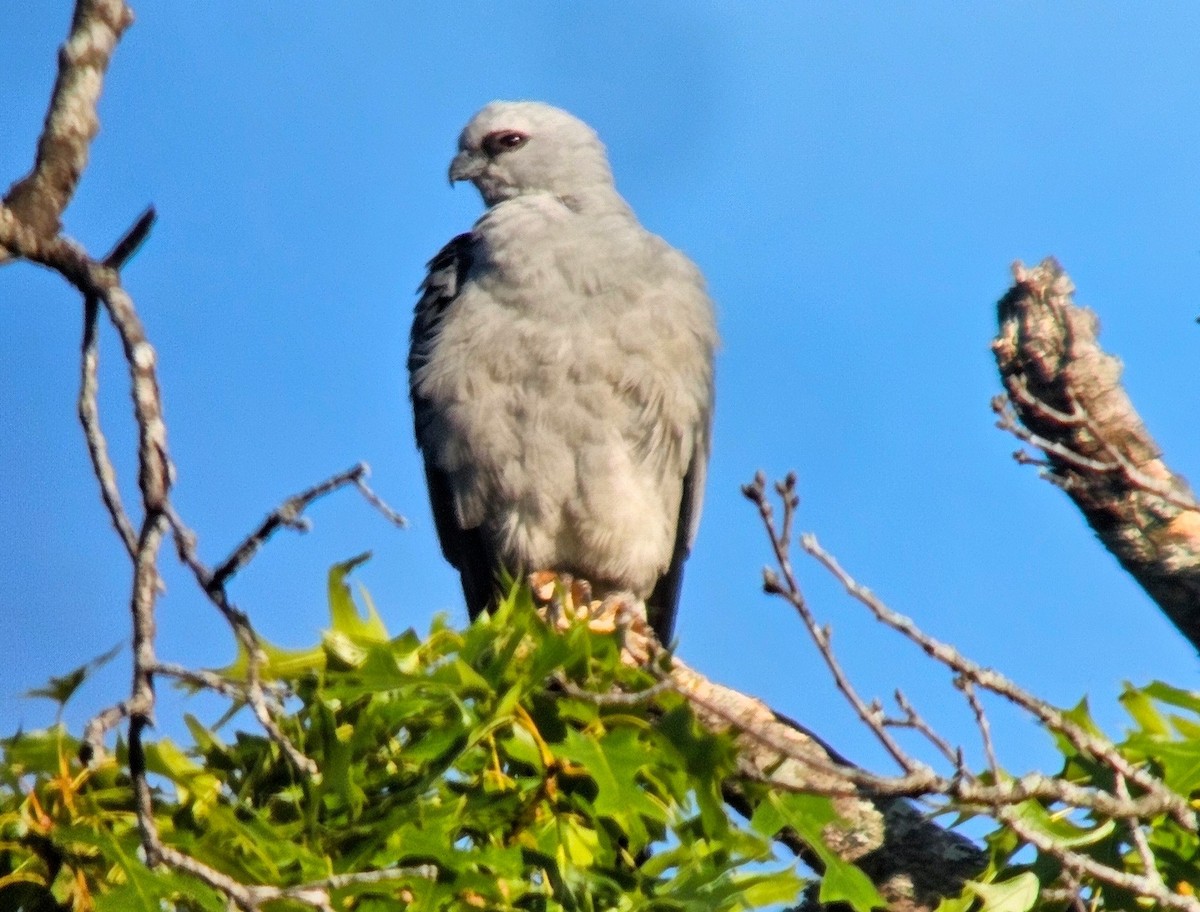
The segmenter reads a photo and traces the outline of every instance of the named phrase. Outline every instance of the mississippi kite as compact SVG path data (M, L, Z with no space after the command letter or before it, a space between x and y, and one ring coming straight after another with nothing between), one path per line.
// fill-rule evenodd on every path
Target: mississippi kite
M515 574L549 570L587 579L598 596L628 594L646 602L649 621L664 644L671 639L682 574L699 519L708 456L713 398L713 351L717 340L712 306L701 274L686 257L643 227L615 188L604 146L591 128L565 111L536 102L493 102L481 110L462 131L449 173L451 182L472 180L488 208L470 232L457 236L430 261L415 313L408 364L417 442L423 456L434 517L444 556L459 571L470 617L484 610L495 596L497 571L502 567Z

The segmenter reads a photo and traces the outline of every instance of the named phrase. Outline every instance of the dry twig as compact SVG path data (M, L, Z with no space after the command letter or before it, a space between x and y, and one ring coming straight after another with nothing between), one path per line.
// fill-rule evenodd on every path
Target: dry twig
M119 272L147 236L155 216L149 208L103 260L94 259L80 246L60 233L60 219L87 162L89 144L99 128L96 110L104 72L122 32L132 21L132 13L122 0L78 0L69 37L60 54L60 67L33 169L10 189L0 206L0 259L21 258L55 270L84 294L84 324L78 411L103 502L134 566L130 605L133 635L133 681L130 697L96 715L85 727L83 753L86 761L102 750L105 733L128 719L129 768L143 848L148 865L164 864L191 874L226 895L235 907L252 912L271 901L290 897L320 909L330 909L329 890L355 883L373 883L398 877L433 876L428 869L402 868L340 876L292 888L245 885L162 842L154 816L142 735L154 721L156 674L176 677L248 703L271 738L301 772L316 773L315 765L288 741L275 722L280 700L258 678L262 650L247 616L229 601L224 586L280 525L301 525L300 513L316 498L347 484L354 484L367 500L394 523L404 520L365 485L366 465L360 465L286 501L214 572L197 557L194 535L178 516L169 497L175 475L169 455L155 355L132 300L120 284ZM171 528L181 558L228 621L249 657L247 681L241 685L158 661L155 651L155 605L162 586L157 563L163 536ZM118 333L129 372L135 422L141 518L136 524L122 501L99 414L97 321L102 308Z
M1126 760L1110 741L1077 725L1062 712L1030 694L999 673L981 666L922 631L912 620L892 610L846 572L812 535L803 535L800 545L840 582L850 596L867 608L876 619L900 634L953 673L953 685L962 692L975 718L993 780L987 783L967 772L958 758L953 776L942 776L906 757L899 760L905 775L885 778L846 769L842 778L859 786L866 794L908 794L942 798L951 807L986 813L1065 867L1075 877L1085 876L1132 892L1163 907L1198 912L1200 901L1170 891L1158 874L1140 826L1165 813L1193 832L1198 829L1197 817L1186 798L1171 791L1163 782ZM999 764L986 715L977 690L989 691L1008 701L1112 771L1116 785L1111 792L1097 787L1082 787L1067 780L1032 774L1015 779L1004 774ZM1126 825L1147 871L1144 875L1130 874L1062 845L1028 825L1017 812L1017 805L1032 799L1054 806L1086 810ZM790 536L788 503L794 501L791 478L776 489L785 505L783 526L776 526L766 493L765 482L761 476L744 490L757 505L777 560L777 570L764 571L765 589L793 604L811 631L820 630L795 582L787 546ZM829 668L838 668L829 637L813 636ZM856 710L863 704L862 698L839 682L839 688ZM961 751L945 750L943 756L961 758ZM1135 784L1142 794L1131 796L1127 783ZM916 715L909 709L906 724ZM912 785L920 790L901 792Z

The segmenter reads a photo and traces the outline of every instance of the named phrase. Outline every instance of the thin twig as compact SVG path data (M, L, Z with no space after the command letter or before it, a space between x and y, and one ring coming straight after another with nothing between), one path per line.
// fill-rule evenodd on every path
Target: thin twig
M202 585L206 590L223 588L236 574L250 562L264 544L283 526L300 531L307 531L307 523L302 514L313 502L348 484L355 484L367 473L367 466L362 462L349 469L335 475L285 500L265 517L257 528L235 547L228 557L217 566Z
M674 682L667 678L658 681L654 684L642 689L630 692L614 691L600 693L580 687L564 677L559 676L555 679L557 685L569 696L601 706L633 706L640 705L655 699L663 693L676 689Z
M894 697L898 706L905 715L902 719L884 719L883 723L892 726L910 728L920 733L950 762L958 767L962 765L962 754L951 746L949 742L933 729L931 725L922 717L912 705L902 691L898 689L894 693Z
M1130 484L1186 510L1198 510L1200 506L1189 491L1180 489L1148 475L1132 462L1124 451L1110 440L1099 423L1095 421L1073 390L1068 387L1065 392L1071 410L1067 412L1055 408L1029 391L1026 379L1022 376L1013 376L1008 385L1012 395L1026 408L1065 427L1085 429L1091 437L1113 460L1107 468L1098 470L1120 472ZM1009 407L1008 418L1012 423L1019 420ZM1013 427L1005 426L1006 430L1021 436ZM1030 434L1039 441L1049 442L1045 438ZM1077 452L1075 456L1082 460L1088 459ZM997 400L1005 400L1005 396L997 396ZM1040 442L1033 445L1043 448Z
M1141 825L1141 821L1134 817L1125 817L1124 821L1129 831L1131 839L1137 851L1142 864L1145 875L1156 882L1163 889L1167 889L1158 870L1153 853ZM1115 778L1115 792L1120 798L1128 800L1130 796L1127 783L1124 776L1117 774Z
M789 549L792 523L798 498L795 494L796 475L790 473L783 483L777 487L784 509L782 526L776 526L771 505L766 493L765 478L760 471L753 483L743 486L743 494L757 506L771 544L780 574L768 569L764 570L764 591L783 597L796 609L834 679L836 685L859 717L907 774L917 773L924 765L907 754L881 723L879 713L873 711L859 695L832 650L830 630L818 624L801 591L790 561Z
M993 409L998 415L996 426L1023 441L1042 450L1062 462L1077 468L1099 473L1110 473L1120 470L1120 465L1114 461L1101 461L1079 453L1067 446L1034 433L1021 425L1012 410L1007 397L1000 395L993 399Z
M1123 757L1111 742L1082 728L1053 706L1035 697L998 672L981 666L961 655L956 649L924 633L911 619L892 610L846 572L831 554L823 549L813 535L807 534L801 537L801 547L828 570L854 599L862 604L882 623L906 637L937 661L986 690L995 693L1028 712L1051 730L1062 734L1080 751L1096 757L1156 798L1163 808L1181 825L1192 831L1197 831L1197 815L1185 799L1172 791L1148 772L1133 765Z
M406 528L408 524L406 518L388 504L366 484L366 479L370 473L369 467L364 463L360 463L363 469L362 474L354 480L354 484L365 499L372 506L394 525L400 528Z
M970 707L978 730L980 735L988 765L994 781L999 782L1003 776L992 738L990 724L972 681L964 675L957 675L954 680L954 686L962 692ZM1128 794L1122 797L1129 798Z
M98 371L99 357L97 323L99 303L95 295L85 295L80 390L78 398L78 412L94 473L101 490L101 496L115 528L131 559L136 555L137 536L122 502L114 468L110 458L100 419L98 403ZM142 244L152 228L155 217L154 207L148 207L103 260L105 266L119 272Z
M100 303L93 297L87 296L84 303L84 322L81 361L81 377L77 408L94 474L100 486L101 496L112 522L130 557L135 557L137 544L135 531L122 502L114 468L108 452L107 442L101 428L98 406L98 361L97 319Z
M152 669L154 675L172 678L193 688L212 691L235 701L248 702L245 683L233 680L211 671L200 669L192 669L175 663L158 661ZM262 689L276 705L287 693L287 689L283 687L271 688L265 682Z

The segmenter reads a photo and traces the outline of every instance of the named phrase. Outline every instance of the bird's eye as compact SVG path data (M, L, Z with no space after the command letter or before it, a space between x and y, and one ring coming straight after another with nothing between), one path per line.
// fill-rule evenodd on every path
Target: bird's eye
M482 143L482 147L489 157L494 157L504 152L513 150L524 144L529 139L528 135L517 131L496 131L485 136Z

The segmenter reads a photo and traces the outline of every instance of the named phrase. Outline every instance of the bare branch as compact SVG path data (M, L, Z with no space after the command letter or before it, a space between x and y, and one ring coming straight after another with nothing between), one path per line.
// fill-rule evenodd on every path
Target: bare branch
M801 538L801 547L833 574L853 598L865 606L882 623L900 633L937 661L979 687L997 694L1032 715L1048 728L1063 735L1079 750L1097 758L1153 796L1161 811L1169 812L1181 825L1193 830L1197 829L1197 818L1186 799L1172 792L1160 781L1127 761L1108 740L1093 734L1073 722L1058 709L1032 695L998 672L981 666L963 656L954 648L924 633L911 619L892 610L846 572L833 557L821 547L814 536L807 534Z
M261 547L282 527L287 527L300 531L308 531L307 523L302 514L313 502L344 486L351 484L357 485L369 470L363 462L349 469L333 476L286 500L264 518L260 525L235 547L229 556L216 567L201 584L206 590L223 589L229 580L251 561Z
M116 46L125 30L133 21L132 10L121 0L78 0L70 33L59 53L59 68L32 170L8 190L2 202L19 220L43 237L54 237L59 233L61 215L71 200L88 159L89 146L99 129L96 107L103 87L104 76Z
M1187 482L1170 469L1120 383L1121 363L1099 346L1096 315L1072 303L1072 281L1055 261L1048 259L1033 269L1014 266L1015 284L998 304L999 330L992 346L1009 402L997 404L1001 426L1046 453L1049 477L1061 484L1102 541L1189 640L1200 650L1200 508Z
M910 619L891 610L852 577L809 535L803 535L799 545L829 571L852 596L880 620L954 673L954 685L964 694L976 721L994 781L987 785L965 770L960 751L942 750L943 757L953 753L955 774L947 778L925 768L886 778L845 766L837 770L822 769L821 761L804 763L805 755L776 733L762 739L763 728L773 728L769 721L748 736L798 763L803 791L818 791L833 778L838 789L852 783L862 796L907 795L945 800L944 808L983 812L1064 866L1068 889L1080 876L1126 889L1162 907L1196 911L1196 899L1171 893L1153 865L1153 855L1141 827L1164 813L1196 833L1196 816L1186 800L1148 772L1127 761L1110 741L1078 725L1061 712L1016 686L1001 674L978 665L919 629ZM976 689L992 691L1029 714L1115 774L1116 785L1114 792L1033 773L1014 780L1002 775L988 720ZM1084 809L1126 825L1147 874L1135 875L1069 849L1027 825L1015 807L1030 800L1065 809ZM799 588L788 582L795 580L786 545L790 529L776 530L761 475L744 491L757 504L779 571L767 571L767 591L796 604ZM925 730L913 708L907 707L905 719L882 721ZM777 488L786 505L795 501L790 485ZM817 626L809 611L800 612L810 630ZM894 840L883 840L880 852L894 852ZM1078 891L1063 898L1078 909ZM1072 417L1074 426L1088 427L1088 419ZM1126 781L1136 785L1143 794L1131 795ZM828 776L823 782L814 775L814 769Z
M135 557L137 543L135 532L122 503L115 471L108 453L108 445L101 426L98 403L98 372L99 356L97 332L97 320L99 304L95 296L87 295L84 302L84 323L81 362L81 375L78 410L94 472L101 489L101 496L116 530L122 540L131 559ZM145 240L155 220L155 210L151 207L142 213L132 227L117 243L104 260L104 266L119 271Z
M836 685L859 717L906 773L913 774L920 772L923 765L907 754L882 723L882 714L872 708L859 696L832 650L831 631L819 625L809 608L800 589L790 561L789 551L794 513L799 500L795 493L796 477L791 473L775 487L783 505L783 522L776 527L772 507L766 493L764 476L760 472L753 483L743 486L743 494L756 505L769 537L779 570L779 575L770 569L764 570L764 589L769 593L780 595L796 609L835 681Z

